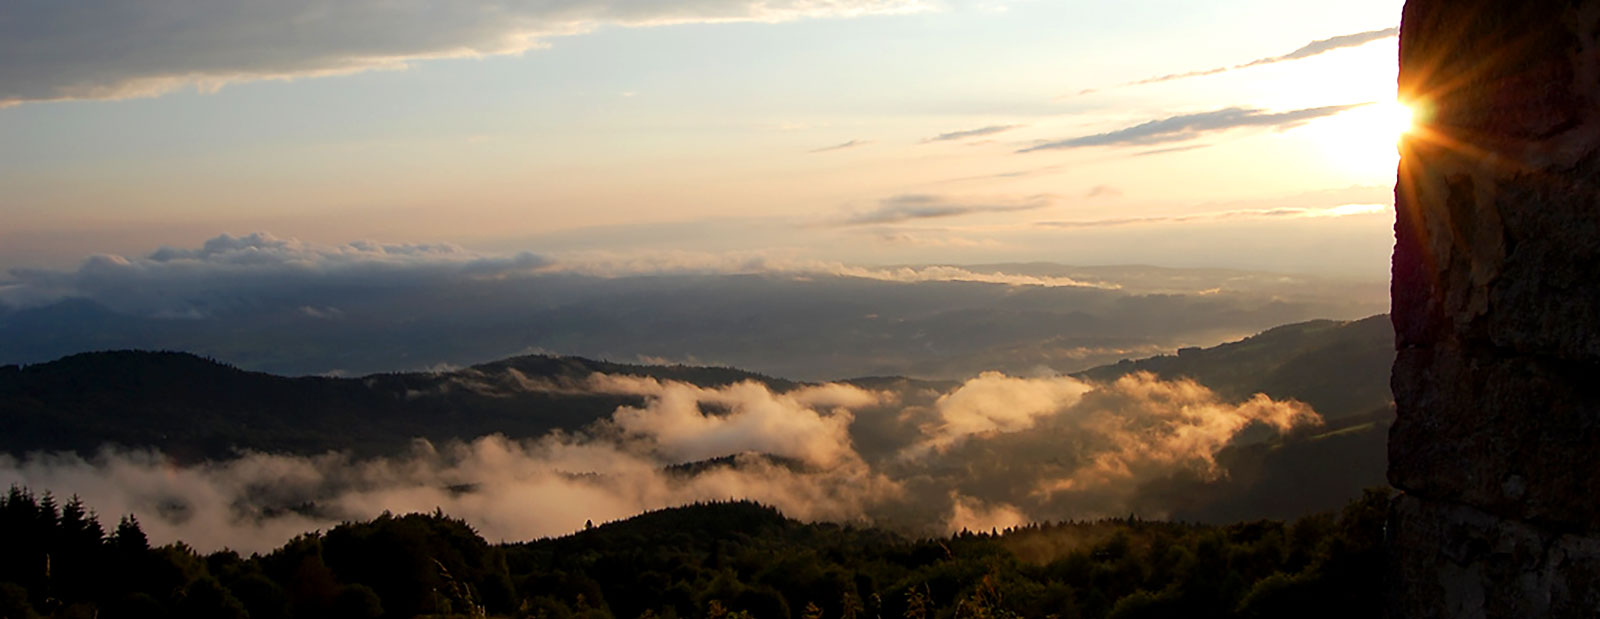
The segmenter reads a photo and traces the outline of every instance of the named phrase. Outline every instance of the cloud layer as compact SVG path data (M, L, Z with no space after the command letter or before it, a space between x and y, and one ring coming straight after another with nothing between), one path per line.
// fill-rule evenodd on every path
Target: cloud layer
M959 200L940 195L918 194L904 194L883 199L875 209L855 214L845 219L842 224L849 225L884 224L985 213L998 213L1036 210L1051 206L1054 202L1054 197L1046 195L1036 195L1023 198L996 199L981 201Z
M1151 145L1192 140L1209 134L1247 127L1265 127L1286 128L1296 126L1317 118L1330 116L1369 104L1360 103L1275 112L1254 108L1231 107L1207 112L1181 115L1151 121L1111 132L1045 142L1019 150L1019 153L1101 146Z
M869 140L852 139L848 141L834 145L817 148L810 151L812 153L820 153L837 151L850 149L870 144L873 142Z
M11 59L0 65L0 106L24 101L151 96L186 86L214 88L230 82L336 74L401 67L412 60L519 53L540 46L548 37L577 34L608 25L636 27L698 22L765 21L917 11L925 8L921 0L706 0L694 2L662 2L650 0L610 0L526 1L350 0L334 3L294 0L251 2L247 0L177 0L57 2L49 0L18 0L0 5L0 58Z
M759 253L646 252L624 253L591 252L559 259L529 252L502 254L477 252L452 244L400 244L358 241L342 245L321 245L259 232L243 236L219 235L194 248L163 247L143 257L100 253L87 258L76 270L14 269L8 273L10 281L0 280L0 307L34 307L67 298L89 298L123 312L171 317L198 317L208 310L247 297L297 297L309 290L374 290L452 285L461 282L505 281L542 275L571 274L608 278L642 275L689 274L773 274L795 276L834 276L906 283L960 281L1032 286L1084 286L1114 289L1116 284L1064 278L975 271L953 266L869 267L816 259L794 259ZM1032 210L1051 204L1048 196L983 203L957 201L937 196L911 195L885 199L877 209L851 218L852 224L884 223L989 212ZM310 306L307 315L327 312L326 308Z
M571 532L590 519L603 522L670 505L743 496L771 504L800 519L849 521L861 519L869 504L896 496L896 485L862 464L847 434L851 406L875 403L880 395L846 385L823 385L777 394L753 382L712 389L632 377L596 375L577 388L593 392L642 396L643 407L623 407L584 436L557 432L536 440L514 441L495 435L437 447L420 440L410 453L360 462L338 453L308 458L248 452L233 460L192 467L172 467L160 453L109 449L88 460L68 455L33 455L21 461L0 455L0 482L78 494L103 514L136 513L154 541L183 540L205 550L227 546L248 551L268 550L295 534L346 520L370 518L383 511L430 511L437 507L470 521L490 539L520 540ZM732 460L692 475L673 472L668 465L733 455Z
M142 313L184 313L197 309L193 303L221 294L232 297L314 286L354 286L375 288L431 282L499 278L535 272L550 266L550 260L529 252L496 255L473 252L452 244L388 244L362 240L339 246L313 244L260 232L243 236L219 235L197 248L164 247L144 257L130 258L112 254L91 255L75 272L17 268L9 273L13 282L0 286L0 303L21 306L39 305L66 297L88 297L108 302L118 309Z
M925 140L927 142L953 141L977 137L989 136L1014 129L1020 127L1020 125L993 125L980 128L943 133Z
M1230 403L1190 380L1165 381L1140 373L1103 385L1060 376L1022 378L986 373L931 401L842 384L805 385L781 393L753 381L714 388L636 377L597 374L570 384L546 384L513 375L498 388L571 391L637 396L640 404L619 406L610 417L578 432L557 432L528 441L492 436L438 446L418 441L409 453L363 461L335 453L312 457L246 453L227 461L176 467L158 452L108 449L89 459L59 453L0 458L0 484L19 484L61 495L77 494L107 518L134 512L157 544L181 539L204 551L223 547L264 552L298 533L383 513L442 510L465 519L491 540L520 540L572 532L589 520L603 523L651 509L697 501L743 498L761 501L803 520L889 523L915 533L1013 526L1029 521L1127 514L1146 484L1179 473L1222 476L1215 455L1245 427L1258 423L1281 432L1321 421L1306 405L1258 396ZM897 428L889 445L862 452L855 437L868 415L872 426ZM1163 515L1145 503L1143 516Z
M1120 86L1145 85L1218 74L1241 69L1302 59L1319 55L1335 50L1359 46L1374 41L1398 36L1398 27L1335 36L1311 42L1291 52L1281 55L1261 58L1240 64L1195 71L1169 74L1125 83ZM1097 91L1097 89L1085 89L1078 94L1089 94Z
M1323 218L1356 216L1386 213L1392 206L1385 204L1345 204L1330 207L1304 208L1242 209L1199 213L1184 215L1035 222L1036 226L1070 229L1213 221L1244 220Z
M222 359L245 368L289 375L407 371L445 363L465 366L533 351L608 359L693 358L796 379L819 380L875 374L964 379L986 369L1029 373L1042 366L1066 372L1313 318L1355 318L1383 311L1388 299L1384 281L1149 267L1077 267L1048 263L863 265L802 257L790 252L580 251L553 254L479 252L448 245L361 242L328 246L259 233L137 255L98 255L69 270L18 270L0 276L0 364L44 362L77 352L115 348L184 350ZM894 224L841 227L834 224L823 232L864 237L864 242L938 244L951 247L988 238ZM1205 211L1283 211L1281 201L1195 207ZM1055 221L1058 227L1030 226L1018 233L1060 238L1061 228L1119 223ZM1382 195L1376 190L1314 197L1318 205L1348 204ZM1241 213L1218 221L1251 224L1269 215ZM1019 206L1020 202L970 200L945 204ZM1382 218L1363 216L1335 220L1371 224Z

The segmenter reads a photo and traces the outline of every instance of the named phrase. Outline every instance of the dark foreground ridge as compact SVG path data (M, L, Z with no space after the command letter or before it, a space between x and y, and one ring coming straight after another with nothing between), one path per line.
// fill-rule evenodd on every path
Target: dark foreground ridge
M800 523L751 502L701 504L658 510L563 537L518 543L489 543L464 522L440 513L389 515L301 535L270 553L245 557L228 550L203 555L180 543L151 547L134 517L125 517L108 535L86 506L13 488L0 503L0 617L209 618L599 617L830 618L1040 617L1129 619L1139 617L1372 617L1379 609L1386 491L1373 491L1341 510L1285 522L1263 521L1217 526L1121 519L1036 525L1000 532L962 532L946 538L913 540L872 528Z

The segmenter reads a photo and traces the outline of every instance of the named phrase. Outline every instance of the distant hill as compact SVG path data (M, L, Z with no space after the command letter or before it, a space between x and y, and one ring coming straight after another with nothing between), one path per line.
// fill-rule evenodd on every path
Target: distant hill
M620 405L639 405L638 397L524 389L515 381L576 381L595 373L646 376L713 387L753 379L781 392L801 383L730 368L620 364L573 357L522 356L451 371L378 374L359 378L287 377L247 371L191 354L175 352L114 351L78 354L42 364L0 366L0 451L66 450L91 453L103 444L158 448L181 461L225 457L240 449L300 454L347 449L359 455L394 453L418 437L436 441L498 433L513 437L533 437L555 429L576 430L610 415ZM1316 321L1283 326L1237 342L1096 368L1078 376L1103 382L1134 371L1149 371L1166 378L1190 377L1233 400L1258 392L1308 402L1330 420L1329 431L1376 421L1388 412L1387 375L1393 349L1385 316L1350 322ZM869 377L845 381L867 388L930 397L959 385L952 381L923 381L899 377ZM858 418L858 441L892 442L891 420Z
M1394 358L1393 333L1387 314L1354 321L1319 320L1280 326L1248 338L1208 348L1185 348L1172 355L1163 355L1135 361L1129 360L1080 372L1077 376L1099 381L1109 381L1131 372L1146 371L1167 379L1189 377L1232 400L1262 392L1276 399L1296 399L1311 405L1328 420L1369 413L1388 404L1392 398L1389 388L1389 372Z
M25 366L0 366L0 451L17 454L27 451L58 450L91 453L104 444L157 448L181 461L226 457L236 449L297 453L348 450L363 456L398 452L416 437L437 441L499 433L514 437L536 437L558 428L577 429L609 415L619 406L639 403L638 397L520 389L511 383L510 369L529 380L580 380L594 373L644 376L714 387L752 379L778 389L792 388L793 382L728 368L630 365L568 357L524 356L448 372L371 375L363 378L285 377L246 371L183 352L112 351L74 355L47 363Z
M1196 343L1213 343L1299 320L1366 316L1387 305L1387 288L1382 281L1350 282L1315 277L1213 270L1020 264L972 267L976 272L1000 282L1067 278L1104 285L1015 285L977 281L899 281L821 274L660 275L607 278L560 274L520 277L282 287L241 276L134 286L90 278L79 281L83 289L44 290L20 305L17 287L0 288L0 364L44 362L78 352L125 349L182 350L228 361L243 368L283 375L317 375L339 371L352 376L472 363L522 354L546 352L651 364L662 358L696 364L712 362L794 379L820 381L849 376L898 375L952 379L991 369L1021 374L1045 367L1067 372ZM881 269L888 274L939 273L962 267L921 265Z
M229 459L242 450L303 455L345 450L358 458L404 455L417 437L439 443L500 433L513 439L541 437L555 430L582 432L623 406L643 406L642 397L589 392L580 387L593 373L642 376L712 387L752 380L782 392L805 384L725 367L629 365L569 357L522 356L450 371L371 375L357 378L279 376L244 370L188 353L114 351L79 354L42 364L0 367L0 452L71 451L90 456L106 445L157 449L178 464ZM1091 369L1078 376L1107 382L1132 372L1147 371L1168 379L1190 377L1235 402L1259 392L1312 404L1327 423L1280 436L1263 428L1248 428L1215 457L1225 475L1209 477L1185 467L1128 488L1127 507L1135 514L1160 514L1183 520L1218 523L1260 518L1292 518L1344 504L1367 488L1385 485L1387 431L1393 415L1387 385L1392 336L1384 316L1355 321L1318 321L1282 326L1236 342ZM1075 435L1039 427L1028 433L1038 448L1014 449L999 438L941 456L930 468L916 468L902 459L903 451L925 438L924 427L939 398L962 384L880 376L845 381L896 395L885 404L855 410L849 430L851 447L873 471L908 481L907 511L883 511L884 519L910 527L942 526L943 516L926 508L949 499L950 488L1010 488L983 500L1007 501L1029 492L1042 473L1073 455ZM662 461L667 478L682 481L714 473L779 468L801 473L817 472L799 461L760 453L708 454L689 462ZM1071 514L1078 508L1063 504L1050 513Z
M1244 437L1259 439L1224 450L1217 459L1230 473L1219 481L1176 477L1144 489L1143 495L1151 504L1172 508L1175 517L1211 522L1228 522L1252 518L1287 518L1333 506L1360 494L1364 488L1386 485L1387 437L1393 414L1388 378L1394 356L1392 329L1386 314L1355 321L1312 321L1278 327L1240 341L1090 369L1079 376L1105 382L1136 371L1149 371L1165 379L1191 378L1230 399L1242 399L1256 393L1308 403L1324 417L1326 425L1286 437L1260 441L1270 433L1246 433Z

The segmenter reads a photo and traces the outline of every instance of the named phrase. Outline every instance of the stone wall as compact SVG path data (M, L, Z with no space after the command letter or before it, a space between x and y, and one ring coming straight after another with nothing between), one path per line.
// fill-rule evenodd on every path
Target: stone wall
M1397 215L1392 294L1397 353L1392 381L1398 413L1390 438L1390 483L1405 492L1395 503L1389 531L1393 560L1392 614L1396 617L1600 617L1600 0L1409 0L1401 21L1400 96L1418 110L1418 128L1404 141L1396 191Z

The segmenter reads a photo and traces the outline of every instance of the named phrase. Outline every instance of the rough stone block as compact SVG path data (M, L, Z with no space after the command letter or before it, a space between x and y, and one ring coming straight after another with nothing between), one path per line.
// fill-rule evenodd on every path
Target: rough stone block
M1402 495L1392 504L1388 528L1392 552L1388 615L1410 619L1457 618L1591 618L1600 616L1600 538L1548 532L1540 528L1464 506L1438 502Z
M1541 523L1562 530L1600 532L1600 389L1600 364L1510 355L1491 350L1463 350L1447 343L1431 347L1405 349L1398 352L1392 382L1398 416L1391 429L1389 451L1390 483L1423 497L1470 504L1509 518Z

